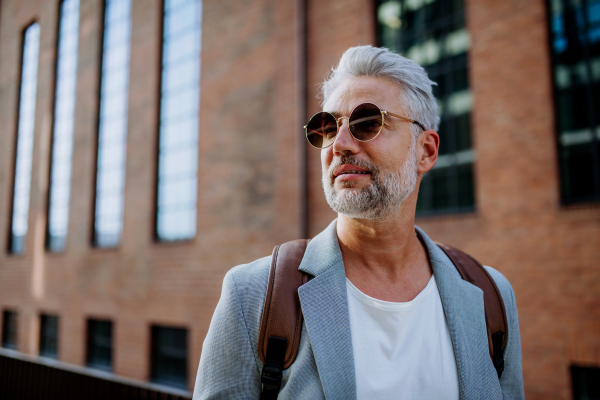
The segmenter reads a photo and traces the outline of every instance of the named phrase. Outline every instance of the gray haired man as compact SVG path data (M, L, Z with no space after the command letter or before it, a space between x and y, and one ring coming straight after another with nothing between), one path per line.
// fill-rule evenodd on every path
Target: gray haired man
M462 279L449 258L414 222L419 185L423 175L435 165L439 146L437 106L426 71L414 62L385 49L362 46L348 49L322 88L323 111L312 117L306 127L308 142L321 150L322 181L326 200L339 217L309 243L299 268L312 278L298 290L304 322L296 361L283 374L279 399L429 399L442 400L523 399L520 338L515 296L509 282L496 270L486 267L500 291L506 309L508 336L504 353L504 371L499 379L489 354L482 291ZM256 399L260 398L262 362L256 350L271 259L267 257L232 269L225 277L221 298L215 312L204 344L193 399Z

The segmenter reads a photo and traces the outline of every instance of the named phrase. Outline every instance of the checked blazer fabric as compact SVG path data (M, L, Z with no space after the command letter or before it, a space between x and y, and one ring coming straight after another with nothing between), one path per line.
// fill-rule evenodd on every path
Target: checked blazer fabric
M279 399L356 399L356 389L354 365L347 298L345 272L334 221L310 242L299 268L314 277L298 289L304 320L297 359L291 367L283 372L283 379ZM501 273L490 267L486 267L499 288L505 304L509 328L507 345L504 353L505 367L502 377L498 377L489 355L482 290L463 280L445 253L419 228L415 227L426 245L449 329L457 366L460 400L524 400L519 327L515 298L511 285ZM261 390L260 376L263 365L256 351L271 258L270 256L231 269L225 276L220 300L215 310L203 347L193 396L194 400L207 399L259 399Z

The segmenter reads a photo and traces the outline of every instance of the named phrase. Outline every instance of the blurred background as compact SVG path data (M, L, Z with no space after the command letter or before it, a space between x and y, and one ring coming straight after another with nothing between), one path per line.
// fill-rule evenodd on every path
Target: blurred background
M527 399L600 399L600 0L110 0L4 0L0 2L0 298L1 321L0 380L9 378L18 361L189 397L207 328L220 295L222 277L232 267L270 254L274 244L319 233L335 216L325 201L321 190L319 151L308 147L302 129L309 116L320 110L316 87L349 46L369 44L387 47L421 63L438 86L434 89L441 108L441 153L437 165L422 181L416 222L434 239L460 248L503 273L514 286L520 317L525 390Z

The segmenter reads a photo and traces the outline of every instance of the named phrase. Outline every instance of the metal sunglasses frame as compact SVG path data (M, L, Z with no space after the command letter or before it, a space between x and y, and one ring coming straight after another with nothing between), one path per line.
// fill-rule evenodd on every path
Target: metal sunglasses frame
M367 140L363 140L356 138L351 130L349 124L349 130L353 138L361 142L368 142L373 140L378 137L382 130L385 120L385 116L389 115L403 120L409 122L413 123L420 127L423 131L427 131L423 124L418 121L392 113L387 111L383 111L380 107L373 103L367 103L362 103L358 105L354 108L350 114L350 117L356 108L365 105L370 105L374 106L381 112L382 116L382 124L378 133L372 138ZM316 115L324 113L331 115L336 122L336 128L337 126L335 137L338 135L340 127L340 120L345 119L350 123L349 116L344 116L337 118L332 114L325 111L321 111L316 113L309 119L309 123ZM313 145L308 138L308 124L304 126L305 134L307 140L310 145L318 149L325 149L331 146L335 141L335 139L328 145L324 147L318 147Z

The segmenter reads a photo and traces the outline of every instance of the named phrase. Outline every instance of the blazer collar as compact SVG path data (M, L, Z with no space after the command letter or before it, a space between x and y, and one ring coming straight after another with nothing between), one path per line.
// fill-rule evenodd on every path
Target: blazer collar
M336 219L325 230L310 241L299 269L313 276L309 281L298 289L303 315L325 396L328 400L337 399L356 399L356 388L353 353L348 309L345 272L336 231Z
M352 345L347 298L346 279L342 256L337 236L335 219L330 225L309 243L299 269L313 276L308 282L299 288L298 292L306 326L326 398L330 400L356 398L356 386ZM482 290L463 280L449 258L420 228L415 227L427 249L449 329L457 366L461 400L469 399L480 400L482 393L481 389L485 388L489 399L497 398L494 394L501 393L497 375L489 356Z

